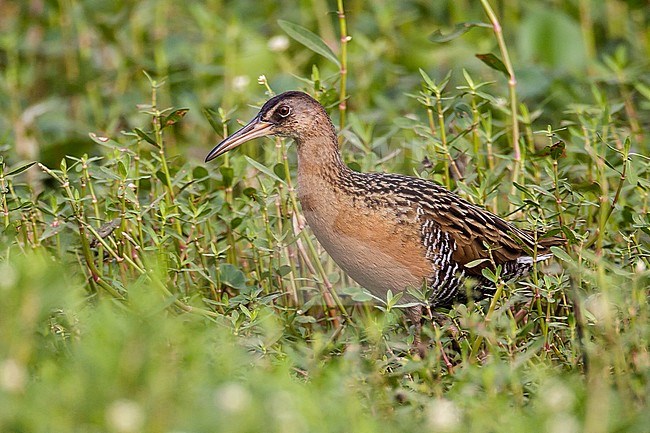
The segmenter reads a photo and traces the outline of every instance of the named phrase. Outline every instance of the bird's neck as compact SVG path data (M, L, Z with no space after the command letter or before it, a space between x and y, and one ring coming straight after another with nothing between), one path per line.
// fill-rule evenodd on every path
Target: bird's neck
M335 220L340 211L341 199L345 198L346 194L340 194L346 190L345 186L350 177L351 170L344 164L339 151L336 136L332 127L331 133L313 131L308 138L297 139L298 169L298 195L305 217L312 228L320 233L321 238L330 232L319 230Z
M340 154L336 135L332 127L332 130L313 131L306 137L302 137L296 140L297 144L298 164L299 177L303 178L310 177L310 178L337 184L350 170L344 163Z

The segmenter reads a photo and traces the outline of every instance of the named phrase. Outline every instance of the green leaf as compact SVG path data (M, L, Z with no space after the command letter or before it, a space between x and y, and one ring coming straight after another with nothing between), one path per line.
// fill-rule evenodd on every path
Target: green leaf
M242 192L243 195L249 198L255 198L257 194L257 190L255 188L251 187L246 187Z
M202 180L207 177L209 176L209 174L207 170L204 166L197 166L193 168L192 173L192 177L197 180Z
M239 306L240 311L242 311L246 317L250 319L252 318L252 314L251 312L245 305L241 304Z
M634 86L635 88L645 99L650 100L650 87L645 85L642 83L635 83Z
M359 163L355 161L351 161L348 165L348 167L352 170L357 172L361 172L362 170L362 169Z
M463 68L463 73L464 77L470 88L470 89L474 89L475 87L474 81L473 80L465 68Z
M234 169L231 167L221 166L219 169L222 176L223 182L224 187L228 187L232 186L232 184L234 177Z
M346 287L342 289L342 293L343 293L351 297L352 300L356 302L366 302L371 301L375 299L367 290L360 287Z
M386 295L386 306L388 310L389 310L396 306L401 298L403 297L404 292L398 292L397 294L393 295L391 290L388 290L387 294Z
M312 70L311 79L313 83L314 92L317 93L321 90L321 86L320 73L318 68L316 64L312 65Z
M239 217L236 217L232 219L230 223L230 228L234 230L235 229L243 222L243 218Z
M490 24L482 22L463 22L455 25L454 29L449 34L443 34L439 29L435 31L429 36L429 41L437 43L442 43L450 41L462 35L470 30L475 27L491 28L492 26Z
M562 141L558 141L551 146L550 147L550 155L552 159L557 160L558 160L564 156L565 156L565 150L566 146L564 142Z
M286 265L281 265L276 271L276 272L279 276L283 277L289 274L292 270L290 266Z
M117 167L119 175L123 178L126 178L128 173L126 166L122 160L118 161Z
M419 72L423 79L425 83L428 87L432 89L432 88L436 87L434 82L433 81L429 76L423 69L419 68Z
M566 146L564 142L560 140L554 143L543 148L536 156L550 156L554 160L558 160L565 156L565 150Z
M619 170L611 163L608 160L603 157L603 158L600 159L605 163L605 165L620 175L621 174Z
M535 197L528 188L519 184L515 182L513 182L513 186L520 191L526 195L526 197L534 201L535 199Z
M106 178L114 180L121 180L121 178L113 171L109 169L104 166L99 166L98 169L99 167L100 172L106 176Z
M559 259L568 263L572 263L574 262L573 258L571 258L567 252L561 248L554 246L550 248L555 257L559 258Z
M244 273L233 265L227 263L223 263L219 265L220 281L224 284L236 289L242 289L246 288L246 279Z
M277 163L273 168L274 173L281 179L285 180L286 174L285 167L283 163Z
M498 282L498 278L494 272L489 268L483 268L481 271L482 275L488 280L496 284Z
M473 268L485 262L489 262L489 259L485 258L480 259L474 260L464 265L464 267L469 268Z
M189 112L189 108L181 108L175 110L164 118L162 125L164 127L172 125L178 122Z
M155 174L158 179L165 184L169 183L166 175L164 171L160 170L157 170Z
M262 172L279 182L286 185L286 182L280 178L267 167L256 161L247 156L245 156L245 158L248 162L250 164L258 170Z
M305 324L315 323L316 321L317 320L313 317L311 316L297 315L294 320L298 323Z
M210 125L215 132L219 134L223 133L223 129L216 119L216 115L215 111L209 108L203 108L202 111L203 114L206 118L210 124Z
M509 74L506 67L503 63L498 57L491 53L485 54L476 54L476 57L484 63L491 68L501 72L509 79Z
M320 37L309 30L299 25L283 20L278 20L279 26L292 38L316 53L321 55L334 63L339 67L341 66L339 60L329 47Z
M135 128L134 131L138 136L140 138L144 140L158 148L160 148L160 147L156 141L148 134L139 128Z
M8 177L17 175L25 171L38 162L34 161L21 166L13 170L12 170L5 175L5 177Z
M441 83L436 83L423 69L419 69L420 74L424 80L425 88L437 95L441 94L447 85L451 77L451 70L446 75L440 82Z

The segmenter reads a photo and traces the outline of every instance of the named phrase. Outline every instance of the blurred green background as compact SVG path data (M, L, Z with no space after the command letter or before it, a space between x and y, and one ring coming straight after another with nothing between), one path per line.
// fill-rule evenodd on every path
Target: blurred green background
M190 107L189 117L176 128L177 152L199 157L218 139L200 112L203 107L231 109L238 107L237 117L253 114L245 106L264 99L264 88L256 83L260 75L265 75L276 92L309 87L298 77L309 77L314 63L332 87L339 68L288 37L277 23L278 18L299 24L321 36L337 53L338 45L336 2L323 0L266 2L244 1L86 1L4 0L0 6L0 130L3 143L16 143L7 150L12 158L36 159L55 165L66 154L99 153L94 143L86 137L89 131L109 136L147 123L147 116L137 115L136 105L150 102L150 86L142 70L167 83L159 91L160 106ZM552 117L552 113L589 97L591 83L604 83L614 91L631 84L642 74L647 81L647 59L650 55L650 37L648 33L648 4L644 1L528 1L506 0L495 3L518 77L518 92L523 102L542 111L541 126ZM452 83L462 82L462 68L505 89L506 83L498 73L486 67L473 55L498 51L489 29L475 29L445 44L434 44L427 39L434 30L450 33L456 23L485 20L479 1L365 1L345 2L349 35L349 111L380 128L390 129L391 119L417 109L417 103L403 94L416 91L420 85L419 67L438 79L452 69Z

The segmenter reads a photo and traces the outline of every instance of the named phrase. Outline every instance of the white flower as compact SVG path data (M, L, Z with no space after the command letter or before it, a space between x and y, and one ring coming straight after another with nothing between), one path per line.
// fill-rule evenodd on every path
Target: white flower
M226 412L235 413L244 411L250 404L252 399L249 391L240 384L232 382L223 385L214 391L213 397L215 405Z
M128 399L122 399L114 401L107 409L105 417L108 425L109 425L116 431L123 433L137 432L141 431L144 425L145 417L144 413L139 403Z
M550 433L578 433L580 430L580 425L576 418L567 414L560 413L551 418L547 422L547 431Z
M10 358L3 361L0 365L0 388L10 392L17 392L23 389L27 380L27 373L25 367L14 359Z
M572 408L574 401L574 395L572 391L563 384L559 382L553 382L550 386L546 388L542 396L545 405L551 412L555 413L570 409Z
M232 85L234 90L239 92L244 91L250 82L250 78L247 76L243 75L239 75L234 77L232 81Z
M270 50L274 52L280 52L286 50L289 46L289 40L287 36L283 35L277 35L270 38L267 45Z
M5 262L0 264L0 275L2 275L2 278L0 278L0 289L7 289L13 286L17 283L18 278L18 274L12 266Z
M636 264L635 268L635 272L640 274L646 271L646 266L644 262L640 259L639 259Z
M431 430L437 432L447 432L452 431L459 427L461 415L459 408L451 401L444 399L436 399L429 404L426 410L427 423Z
M601 293L597 293L588 297L585 301L585 307L588 312L592 314L595 321L600 324L609 322L611 317L614 312L614 308L605 295Z

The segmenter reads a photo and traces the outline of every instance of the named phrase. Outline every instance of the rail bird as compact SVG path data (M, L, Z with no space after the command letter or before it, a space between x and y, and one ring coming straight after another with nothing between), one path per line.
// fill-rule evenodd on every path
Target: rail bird
M385 299L388 292L404 294L399 302L409 303L408 315L415 328L414 345L419 345L423 307L447 306L466 299L466 279L475 280L478 294L489 294L495 286L482 276L482 268L501 266L501 279L510 280L529 273L534 263L551 257L550 246L562 244L561 238L536 236L534 232L521 229L483 208L428 180L399 174L356 172L347 167L340 155L336 131L324 107L305 92L290 91L271 98L248 124L219 143L206 157L206 163L250 140L269 135L293 138L297 144L297 161L298 197L306 220L319 242L336 263L354 280L377 297ZM424 287L427 293L426 302L412 294Z

